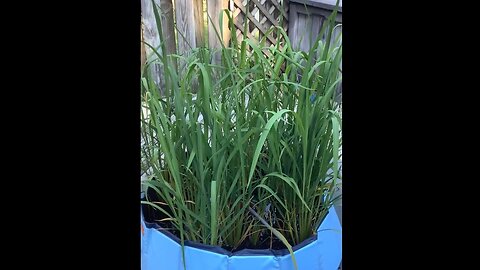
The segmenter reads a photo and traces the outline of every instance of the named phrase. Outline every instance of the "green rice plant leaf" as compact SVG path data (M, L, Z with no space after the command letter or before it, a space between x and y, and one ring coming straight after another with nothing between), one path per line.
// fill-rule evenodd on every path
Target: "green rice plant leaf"
M262 149L269 132L275 122L284 114L291 111L286 109L282 109L271 117L266 124L264 130L263 130L261 135L256 146L251 166L250 165L250 170L248 178L248 183L250 183L254 173L255 168L257 164L261 149Z

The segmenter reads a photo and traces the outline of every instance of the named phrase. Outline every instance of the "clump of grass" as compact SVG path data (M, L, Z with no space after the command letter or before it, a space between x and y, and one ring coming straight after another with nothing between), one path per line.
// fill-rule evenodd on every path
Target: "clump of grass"
M265 40L258 42L245 38L240 42L233 38L229 47L220 48L222 62L212 64L214 49L194 48L187 56L166 54L163 45L153 49L163 69L165 84L161 90L146 73L142 78L142 159L151 172L150 179L144 182L145 188L153 190L159 201L148 200L143 202L160 211L177 231L182 243L186 239L233 249L245 243L258 244L265 235L281 238L287 247L297 244L314 234L335 199L333 195L339 175L338 162L341 143L341 115L334 93L341 80L339 69L342 53L341 37L332 40L335 11L328 22L324 24L319 37L326 36L324 41L318 39L309 52L295 51L283 28L272 28L284 41L270 47L265 47ZM154 5L157 24L161 30L158 10ZM182 70L172 63L182 61ZM233 25L229 12L225 11L231 25Z

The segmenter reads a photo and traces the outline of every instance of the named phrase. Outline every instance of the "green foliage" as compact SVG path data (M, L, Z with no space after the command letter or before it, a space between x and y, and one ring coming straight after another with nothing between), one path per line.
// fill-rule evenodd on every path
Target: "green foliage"
M261 233L271 233L283 241L288 249L314 234L335 199L333 195L339 175L338 164L341 141L341 115L334 93L341 80L339 69L342 53L341 39L331 40L334 22L324 23L325 40L317 40L309 52L295 51L283 29L274 28L286 41L267 48L264 40L259 43L247 38L240 42L234 39L229 47L217 49L221 54L221 63L211 64L215 50L206 48L197 48L185 55L166 55L164 48L154 48L166 80L161 90L147 74L142 77L142 161L152 171L150 179L144 182L145 188L153 189L161 202L151 200L145 202L163 213L181 236L182 243L186 239L203 243L235 248L245 241L256 244ZM173 63L177 59L186 63L180 71Z

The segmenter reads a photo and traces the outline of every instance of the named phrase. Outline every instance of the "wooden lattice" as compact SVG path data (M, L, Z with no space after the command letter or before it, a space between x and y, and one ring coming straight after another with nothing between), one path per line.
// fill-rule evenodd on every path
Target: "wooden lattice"
M245 28L245 17L248 17L247 37L258 42L263 38L272 26L278 26L282 25L283 29L287 32L288 26L288 0L230 0L230 10L232 11L235 25L235 33L238 40L241 41L243 37ZM281 40L276 31L273 31L266 36L266 41L265 45L269 46L277 44L277 42Z

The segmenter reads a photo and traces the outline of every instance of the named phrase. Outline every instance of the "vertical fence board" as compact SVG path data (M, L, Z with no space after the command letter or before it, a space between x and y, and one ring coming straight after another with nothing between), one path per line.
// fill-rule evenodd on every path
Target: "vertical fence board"
M221 48L222 44L217 35L215 31L218 31L218 35L223 39L223 44L227 46L230 39L230 31L228 28L228 18L226 14L223 14L222 30L220 29L219 20L219 16L223 9L228 9L229 1L227 0L207 0L207 13L209 17L208 22L208 42L210 48ZM216 54L214 62L220 62L220 54ZM223 36L221 35L222 31L223 29Z
M158 52L161 53L159 46L161 41L154 15L152 0L141 0L142 20L143 32L142 30L143 41L155 48L158 48ZM175 53L175 41L172 0L154 0L155 3L160 9L162 25L162 32L164 39L167 54ZM156 63L150 67L149 71L152 75L154 80L157 85L163 85L164 83L160 65ZM152 49L142 43L143 48L145 55L145 59L148 57L154 55Z
M140 30L141 36L141 41L140 45L141 55L141 72L142 72L145 65L146 59L145 44L144 46L143 40L144 42L143 33L143 24L142 22L140 26L141 28L141 32Z
M193 0L194 2L194 8L193 6L194 12L194 22L195 26L196 44L197 47L203 47L207 44L205 44L204 31L204 25L203 4L203 0Z
M194 9L194 0L175 0L175 12L176 18L177 34L178 50L179 54L183 54L189 51L193 48L196 48L196 38L195 34L196 26L195 28Z

